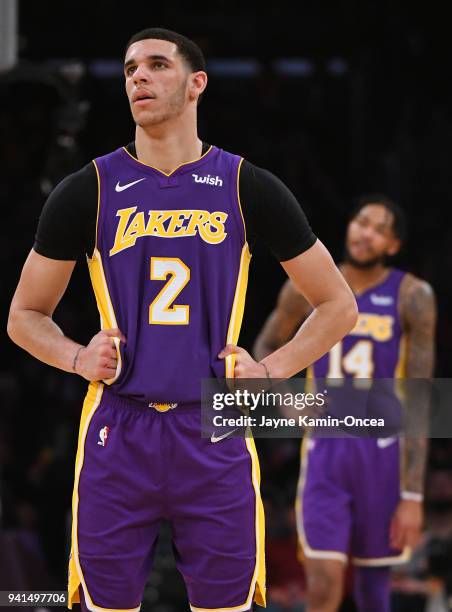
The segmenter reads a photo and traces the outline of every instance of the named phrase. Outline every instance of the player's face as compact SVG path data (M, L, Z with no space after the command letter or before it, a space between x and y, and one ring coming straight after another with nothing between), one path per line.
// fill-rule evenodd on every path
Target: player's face
M394 221L394 214L383 205L377 203L364 206L351 221L348 226L346 240L346 255L349 262L358 267L367 268L383 262L385 257L395 255L400 247L400 242L395 235L393 227Z
M168 41L152 39L146 39L132 44L127 51L125 59L124 69L126 88L133 118L136 124L144 128L159 124L183 113L189 102L194 100L192 82L197 73L191 73L189 67L179 53L176 45Z

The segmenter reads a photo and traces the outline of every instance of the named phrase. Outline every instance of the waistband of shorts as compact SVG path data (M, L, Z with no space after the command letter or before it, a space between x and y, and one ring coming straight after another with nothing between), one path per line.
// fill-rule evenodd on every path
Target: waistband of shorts
M192 412L201 408L201 402L187 403L176 403L166 402L168 403L147 402L143 400L138 400L128 397L119 395L116 393L106 385L104 384L103 397L111 407L121 409L128 409L142 411L155 412L164 414L169 413L175 413L179 414L185 412Z

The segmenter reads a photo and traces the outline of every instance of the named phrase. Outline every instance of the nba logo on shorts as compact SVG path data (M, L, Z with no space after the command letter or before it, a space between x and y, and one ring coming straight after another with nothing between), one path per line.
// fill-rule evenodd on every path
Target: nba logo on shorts
M106 446L107 438L108 438L109 428L108 426L104 426L99 432L99 436L100 440L98 441L98 445L105 446Z

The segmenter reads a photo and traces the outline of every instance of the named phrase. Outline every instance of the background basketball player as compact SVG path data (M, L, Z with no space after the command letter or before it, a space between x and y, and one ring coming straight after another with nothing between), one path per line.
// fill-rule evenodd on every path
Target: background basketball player
M402 481L399 477L399 441L396 437L374 438L321 438L313 436L304 441L297 511L299 536L304 555L307 580L308 612L332 612L337 610L343 595L344 573L349 554L355 566L354 596L360 612L385 612L389 610L389 565L407 560L409 548L416 546L422 525L423 478L426 453L426 439L409 437L404 440L402 455L405 473ZM432 288L424 281L386 265L386 259L398 252L404 237L405 225L401 208L382 194L361 197L347 229L345 259L338 267L356 296L360 317L353 331L333 347L329 353L313 364L313 375L322 378L389 378L405 376L409 378L429 378L433 369L436 308ZM310 306L288 280L281 291L276 308L267 321L255 345L256 358L261 359L288 341L310 311Z
M78 601L94 612L104 609L138 610L153 557L159 525L165 518L171 522L178 566L185 579L192 611L223 609L250 610L253 600L265 605L264 531L257 458L252 440L229 438L217 444L200 437L201 379L214 377L287 378L319 357L352 328L356 320L356 302L325 247L315 238L297 201L276 177L247 163L239 157L202 142L197 135L197 105L207 85L204 57L196 44L181 35L157 28L136 33L127 45L124 67L125 86L136 127L135 142L98 159L62 182L49 198L40 220L36 242L26 262L11 307L8 331L13 340L40 360L68 372L76 372L90 382L81 419L73 499L72 552L69 569L69 607ZM237 345L243 312L251 245L257 237L267 243L314 310L296 337L260 364ZM51 318L68 285L77 259L86 253L103 329L85 347L67 337Z

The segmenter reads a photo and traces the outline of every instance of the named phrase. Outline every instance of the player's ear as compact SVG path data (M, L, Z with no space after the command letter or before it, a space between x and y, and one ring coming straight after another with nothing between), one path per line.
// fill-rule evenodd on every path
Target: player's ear
M207 80L208 80L206 72L202 71L198 71L190 74L189 79L188 94L190 100L194 100L199 98L199 97L204 91L207 85Z

